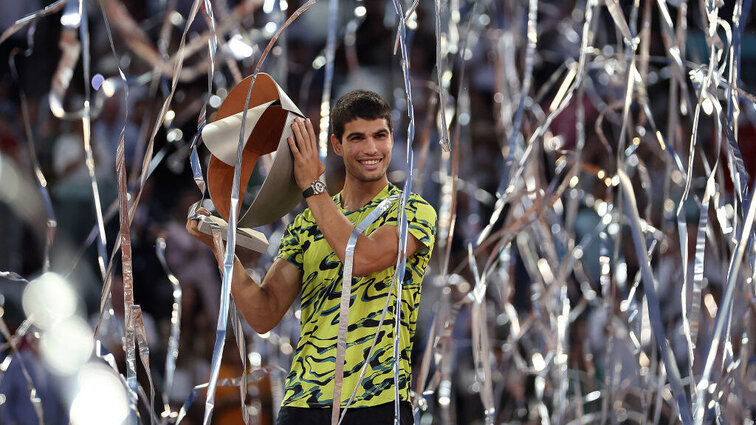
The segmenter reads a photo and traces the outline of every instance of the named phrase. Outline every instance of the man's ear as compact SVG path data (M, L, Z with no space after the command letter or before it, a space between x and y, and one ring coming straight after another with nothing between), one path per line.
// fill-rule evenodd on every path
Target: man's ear
M342 145L338 138L333 134L331 136L331 141L334 152L339 156L343 156L342 147Z

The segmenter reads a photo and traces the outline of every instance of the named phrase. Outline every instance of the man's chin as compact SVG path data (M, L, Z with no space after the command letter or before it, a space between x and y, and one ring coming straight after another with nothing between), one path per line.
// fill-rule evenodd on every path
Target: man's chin
M380 177L370 177L358 178L361 182L368 183L376 182L377 181L381 180L383 176L378 176Z
M360 182L365 183L370 183L382 180L386 177L387 169L379 169L368 171L362 169L358 167L351 168L347 168L347 172L351 177Z
M362 174L355 176L360 182L366 183L370 183L382 180L385 176L386 174L384 171L383 173L377 174L373 174L365 175L367 174Z

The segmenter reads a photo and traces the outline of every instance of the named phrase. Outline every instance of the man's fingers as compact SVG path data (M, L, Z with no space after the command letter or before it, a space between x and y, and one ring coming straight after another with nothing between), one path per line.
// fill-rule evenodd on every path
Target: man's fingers
M298 147L294 139L291 136L286 139L288 143L293 156L295 159L299 158L300 154Z
M309 139L313 148L317 149L317 138L311 121L308 117L306 120L306 128Z
M199 228L198 224L199 220L195 219L191 220L188 220L186 225L186 229L189 234L196 238L202 239L202 234L199 230Z
M300 118L296 118L292 126L292 129L294 133L300 151L306 158L308 155L310 150L311 150L308 142L306 133Z

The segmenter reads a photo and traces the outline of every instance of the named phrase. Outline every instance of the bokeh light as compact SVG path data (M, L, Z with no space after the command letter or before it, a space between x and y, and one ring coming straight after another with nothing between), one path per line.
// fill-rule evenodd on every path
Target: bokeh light
M97 73L93 76L91 82L92 86L95 90L99 90L99 89L105 80L105 79L102 74Z
M250 57L254 54L254 48L244 41L241 36L237 34L230 39L227 45L233 55L235 59L240 60Z
M77 306L77 296L73 289L68 282L56 273L48 272L31 281L24 291L22 304L25 313L39 329L48 329L55 323L71 316L75 313Z
M54 373L65 376L74 374L83 366L90 357L93 347L92 330L84 320L77 316L71 316L63 320L55 322L48 331L43 334L40 341L40 350L43 359Z
M78 381L79 391L71 404L70 415L72 425L116 425L121 424L128 414L127 394L121 382L109 368L101 364L86 364L78 374Z

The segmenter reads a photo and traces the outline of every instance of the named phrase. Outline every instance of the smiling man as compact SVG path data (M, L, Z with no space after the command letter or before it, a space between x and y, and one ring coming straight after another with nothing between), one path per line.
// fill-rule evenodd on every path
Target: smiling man
M354 398L341 424L393 424L395 394L394 361L399 362L398 390L401 409L400 424L413 424L410 400L411 367L410 361L423 277L434 245L436 214L433 208L418 195L412 194L404 210L408 224L406 269L402 281L399 345L400 358L394 360L396 286L392 286L400 236L397 225L399 189L390 184L386 175L393 146L391 108L383 98L373 92L358 90L344 95L333 107L331 144L335 153L343 158L346 172L344 188L332 198L319 178L325 170L318 156L317 138L310 120L295 122L292 127L294 136L288 140L293 157L295 178L309 207L295 218L282 239L277 258L259 285L253 281L237 258L231 292L241 313L256 332L265 333L276 325L301 293L301 335L287 380L278 424L330 424L334 398L334 385L341 292L350 236L358 224L373 220L357 238L354 250L342 392L338 403L343 408L355 391ZM189 220L186 229L212 247L212 240L196 230L197 220ZM386 198L387 210L381 214L371 214ZM387 300L389 305L383 326L379 324ZM368 359L371 346L377 334L376 345ZM360 380L360 374L366 362L368 367Z

